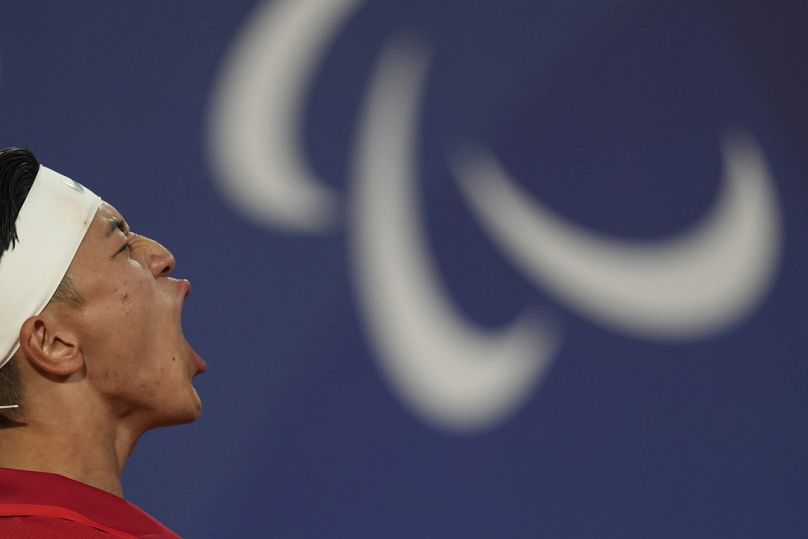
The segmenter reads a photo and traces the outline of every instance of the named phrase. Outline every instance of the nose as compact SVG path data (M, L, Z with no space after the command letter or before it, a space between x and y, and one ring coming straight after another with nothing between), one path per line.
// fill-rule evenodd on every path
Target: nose
M176 265L176 261L173 254L165 247L158 242L149 238L144 238L149 242L149 246L147 260L147 264L152 273L156 277L164 277L169 275L174 269Z

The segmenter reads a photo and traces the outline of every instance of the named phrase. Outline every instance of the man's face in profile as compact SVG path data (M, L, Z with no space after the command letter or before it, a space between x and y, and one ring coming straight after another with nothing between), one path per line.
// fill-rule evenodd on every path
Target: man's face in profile
M62 303L51 303L48 307L70 326L84 360L87 379L100 398L109 405L109 412L130 419L146 428L194 421L201 411L201 401L191 382L195 375L205 370L206 366L185 340L181 326L181 312L184 300L190 292L190 282L169 277L175 266L173 255L159 243L130 231L128 225L118 211L109 204L102 203L68 271L84 302L80 307Z

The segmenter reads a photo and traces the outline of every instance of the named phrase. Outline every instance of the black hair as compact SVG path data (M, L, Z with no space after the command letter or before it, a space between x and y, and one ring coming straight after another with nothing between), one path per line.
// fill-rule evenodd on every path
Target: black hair
M17 148L7 148L0 150L0 261L5 251L17 243L16 220L40 167L38 160L29 150Z

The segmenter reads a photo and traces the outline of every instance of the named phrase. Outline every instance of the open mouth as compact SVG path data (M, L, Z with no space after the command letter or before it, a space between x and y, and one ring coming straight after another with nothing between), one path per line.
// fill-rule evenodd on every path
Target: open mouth
M205 372L208 367L205 361L193 348L184 337L181 316L182 318L182 308L186 299L187 299L191 292L192 286L190 281L186 279L179 280L181 297L180 306L180 312L179 329L183 339L189 351L194 370L192 377L194 377Z

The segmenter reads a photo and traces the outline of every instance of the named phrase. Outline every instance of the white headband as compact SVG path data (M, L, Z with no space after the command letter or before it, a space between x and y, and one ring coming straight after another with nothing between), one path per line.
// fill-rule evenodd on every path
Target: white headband
M16 220L17 241L14 247L4 252L0 258L0 369L10 360L19 348L19 335L21 327L27 318L40 314L52 297L65 274L101 203L101 198L71 179L41 165L37 176Z

